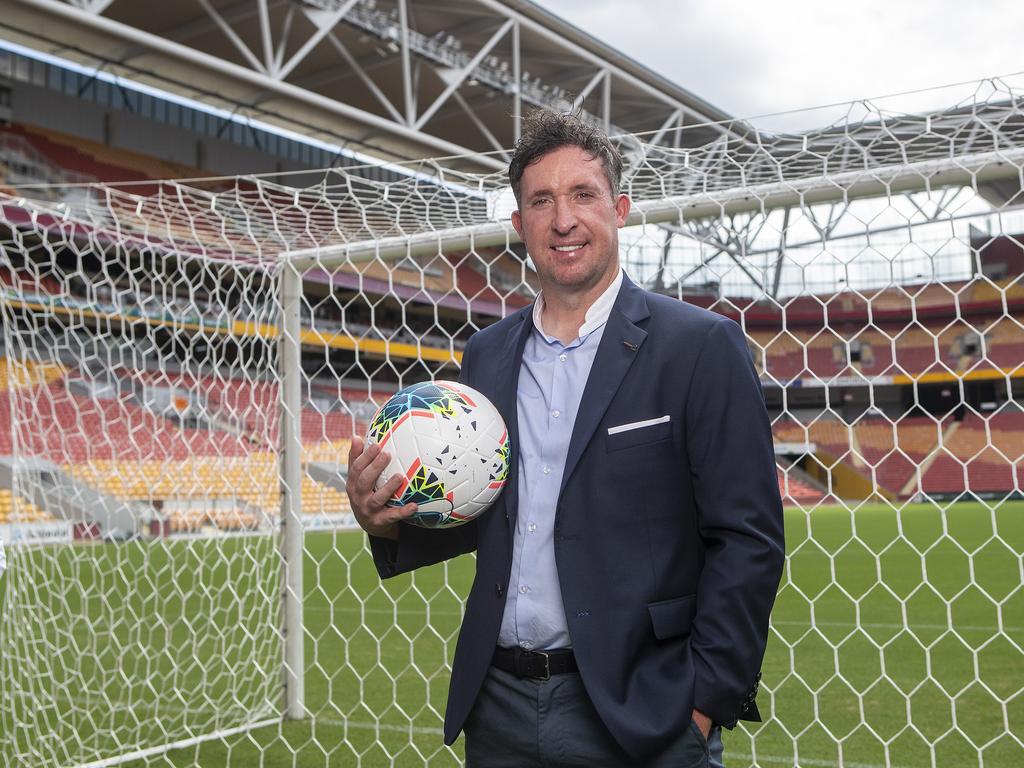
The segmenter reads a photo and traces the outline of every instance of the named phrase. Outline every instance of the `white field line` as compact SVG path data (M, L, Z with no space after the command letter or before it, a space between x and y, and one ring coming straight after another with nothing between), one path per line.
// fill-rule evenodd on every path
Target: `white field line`
M186 748L198 744L228 737L280 724L280 718L249 723L235 727L164 744L119 755L113 757L76 766L76 768L111 768L129 761L141 760L151 757L164 754L175 749Z
M793 756L759 755L756 764L760 765L766 763L791 765L795 768L802 768L807 765L816 768L907 768L892 763L884 764L879 764L849 761L845 759L841 762L810 758L799 759L795 762ZM736 759L754 761L754 755L727 750L724 756L730 764Z

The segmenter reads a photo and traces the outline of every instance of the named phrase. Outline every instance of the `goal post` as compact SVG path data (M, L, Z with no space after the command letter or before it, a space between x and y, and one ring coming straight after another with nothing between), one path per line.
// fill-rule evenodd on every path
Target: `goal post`
M281 422L281 482L282 488L281 529L281 547L284 576L282 588L283 608L285 716L297 720L306 717L304 686L305 654L305 632L303 619L304 579L304 541L302 523L302 441L301 320L302 282L299 272L285 262L279 272L282 335L280 340Z
M0 591L0 766L84 766L461 765L462 746L444 747L440 734L451 662L475 563L468 556L381 583L343 493L348 447L395 389L431 378L454 378L471 333L531 303L539 286L528 254L507 220L513 202L503 174L471 175L426 160L409 168L326 168L316 184L296 189L286 176L0 189L0 532L9 560ZM1024 578L1024 130L1018 90L991 83L956 108L915 117L874 111L801 136L728 130L712 144L675 150L621 137L633 212L621 235L621 258L630 278L648 289L731 316L746 334L770 413L786 515L788 560L772 622L759 703L764 723L744 723L724 736L731 765L1004 766L1024 761L1017 711L1022 689Z

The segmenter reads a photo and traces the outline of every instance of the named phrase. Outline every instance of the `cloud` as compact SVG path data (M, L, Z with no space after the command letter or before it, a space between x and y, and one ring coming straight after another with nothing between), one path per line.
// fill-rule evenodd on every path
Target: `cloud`
M800 0L755 1L751 0L641 0L632 5L625 20L621 0L540 0L545 7L727 112L745 117L919 89L1024 70L1019 39L1024 23L1024 3L1002 0L970 4L954 0L861 0L855 4ZM935 109L971 96L971 89L955 89L885 101L884 107L895 110ZM780 127L825 125L835 114L835 110L774 121Z

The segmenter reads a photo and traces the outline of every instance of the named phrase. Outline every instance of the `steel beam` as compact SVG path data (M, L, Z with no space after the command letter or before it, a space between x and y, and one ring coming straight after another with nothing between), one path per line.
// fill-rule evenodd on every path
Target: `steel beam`
M677 109L671 113L655 134L649 139L644 139L645 143L653 145L659 144L662 139L670 128L677 127L679 122L682 117L682 110Z
M349 52L347 48L332 31L327 37L333 46L342 56L355 74L386 109L396 123L402 123L404 119L392 103L372 79L358 60Z
M490 52L504 37L514 24L513 20L507 20L489 39L470 61L460 70L452 81L423 114L419 117L414 126L418 130L422 128L438 109L477 67Z
M278 77L273 54L274 49L271 30L268 4L268 0L258 0L258 6L261 38L263 50L264 64L266 71L272 76Z
M707 116L697 112L688 106L668 96L649 84L625 71L611 65L603 58L568 40L537 22L510 8L499 0L475 0L480 4L490 9L495 13L505 17L515 19L519 25L540 36L560 47L569 51L575 56L589 62L598 68L611 68L617 78L646 93L653 98L689 113L703 121L707 121Z
M113 0L71 0L72 4L80 8L85 12L98 15L101 14L112 4Z
M268 70L259 61L246 44L241 39L231 26L221 17L215 8L210 4L209 0L197 0L201 6L214 21L228 39L249 63L252 69L269 76Z
M277 72L281 70L288 40L291 30L296 6L290 3L287 8L279 39L278 45L274 57L274 66Z
M503 160L507 163L510 158L506 150L475 112L457 90L452 95L452 97L462 109Z
M612 98L611 79L611 69L605 69L605 76L603 82L603 88L602 105L604 130L606 134L610 134L612 130L611 115L611 102Z
M402 77L405 117L405 121L408 127L415 129L416 117L416 104L412 86L411 55L409 44L408 0L398 0L400 27L400 48L402 68Z
M84 16L74 7L56 0L16 0L22 4L33 7L76 25L87 25L99 31L143 46L155 52L162 53L263 90L274 92L283 97L297 101L362 124L377 130L420 145L439 154L465 157L469 161L494 170L504 169L502 162L478 152L329 98L283 81L276 80L259 71L255 71L209 54L112 20L103 16Z
M788 225L792 207L786 207L784 210L784 216L783 223L781 228L780 237L771 294L772 298L777 298L784 264L786 249L786 243L788 232Z
M316 32L306 40L299 50L295 52L286 64L279 68L274 75L279 79L285 79L298 64L302 62L312 49L324 39L341 20L344 16L359 0L349 0L335 12L317 12L311 9L304 9L304 13L317 28Z
M518 20L514 20L512 49L513 53L513 60L512 67L514 87L513 102L513 130L514 142L518 142L521 136L522 100L521 90L522 84L521 59L521 28Z
M584 88L576 96L572 104L572 111L576 111L584 102L587 97L597 84L603 80L607 80L607 70L603 69L596 72Z

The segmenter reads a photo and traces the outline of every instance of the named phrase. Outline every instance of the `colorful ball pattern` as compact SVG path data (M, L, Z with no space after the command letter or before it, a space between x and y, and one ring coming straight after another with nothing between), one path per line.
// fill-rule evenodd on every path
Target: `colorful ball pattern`
M377 488L397 473L403 476L405 481L387 504L398 507L415 501L419 509L407 522L426 528L451 528L465 523L483 513L493 502L504 487L508 476L510 447L506 427L498 411L486 397L472 388L456 382L436 381L417 384L400 390L377 411L368 429L367 444L378 443L392 458L378 479Z

